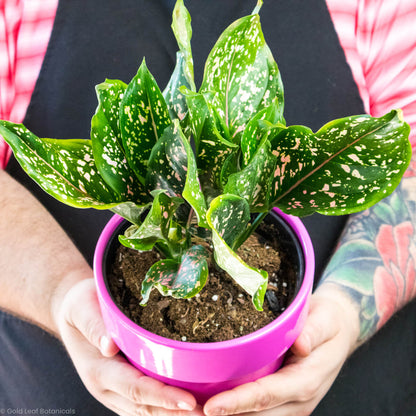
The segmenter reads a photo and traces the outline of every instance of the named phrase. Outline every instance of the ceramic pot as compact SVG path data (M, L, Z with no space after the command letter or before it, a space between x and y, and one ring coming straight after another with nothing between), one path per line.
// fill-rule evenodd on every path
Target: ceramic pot
M164 382L187 390L194 394L199 403L203 404L208 398L220 392L275 372L282 364L285 354L302 330L308 311L308 305L313 283L314 271L314 254L310 238L300 219L285 214L275 208L267 218L278 225L279 232L291 247L292 256L297 267L299 276L295 297L283 313L268 325L248 335L231 340L209 343L191 343L172 340L154 334L140 327L125 316L114 302L108 288L106 273L114 258L119 235L122 231L124 219L116 215L112 218L103 230L96 247L94 262L94 270L99 302L107 329L120 349L131 363L142 372Z

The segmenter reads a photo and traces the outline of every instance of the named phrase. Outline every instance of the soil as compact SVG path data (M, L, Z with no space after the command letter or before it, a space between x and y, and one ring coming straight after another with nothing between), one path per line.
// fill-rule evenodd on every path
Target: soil
M269 272L269 284L264 305L264 310L260 312L254 308L251 298L229 277L227 273L212 266L207 283L200 293L191 299L175 299L163 296L154 288L146 307L140 306L141 294L141 283L149 267L161 258L157 251L140 252L121 246L118 249L112 271L108 276L110 291L117 305L128 317L140 326L154 333L171 339L192 342L212 342L228 340L248 334L268 324L284 311L294 296L296 288L296 272L290 268L286 253L279 246L279 240L267 241L257 234L248 239L238 252L247 264ZM275 235L275 230L263 230L265 236ZM262 224L262 228L274 226Z

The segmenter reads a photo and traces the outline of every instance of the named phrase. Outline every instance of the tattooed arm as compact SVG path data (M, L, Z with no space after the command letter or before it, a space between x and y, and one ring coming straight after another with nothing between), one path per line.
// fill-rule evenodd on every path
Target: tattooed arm
M414 153L411 163L400 184L394 193L366 211L352 216L349 221L337 249L328 266L320 283L321 286L332 282L348 294L359 309L360 334L359 342L365 341L381 328L392 315L416 296L416 154Z

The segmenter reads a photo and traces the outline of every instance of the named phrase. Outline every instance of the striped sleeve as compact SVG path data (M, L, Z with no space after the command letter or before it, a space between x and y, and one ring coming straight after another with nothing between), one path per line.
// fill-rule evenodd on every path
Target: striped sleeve
M21 122L25 115L44 57L52 29L58 1L54 0L6 0L0 2L0 118L16 122ZM0 168L4 168L10 155L10 150L0 137Z
M363 100L366 112L374 116L379 116L394 108L399 108L403 110L405 120L411 125L411 140L414 148L416 144L416 32L415 28L416 16L416 0L390 0L386 1L378 0L326 0L332 18L342 46Z

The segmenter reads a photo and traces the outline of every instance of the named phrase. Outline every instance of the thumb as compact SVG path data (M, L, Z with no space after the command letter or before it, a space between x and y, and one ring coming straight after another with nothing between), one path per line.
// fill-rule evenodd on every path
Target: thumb
M63 307L63 318L66 323L86 338L90 344L100 351L103 356L108 357L114 356L118 353L119 349L106 330L99 306L95 285L93 279L86 279L79 282L74 286L70 290L65 297Z
M337 312L337 308L334 307L332 300L312 296L309 314L306 321L304 329L294 343L291 348L292 353L296 356L305 357L311 354L314 349L336 336L339 330L338 324L336 326L337 319L334 319L334 316Z
M111 357L117 354L119 350L119 348L108 334L106 334L101 336L100 341L100 345L99 350L100 348L101 354L105 357Z

